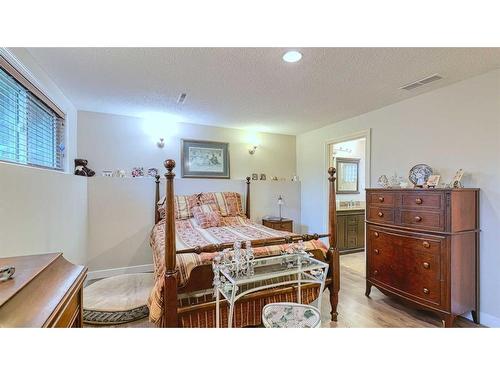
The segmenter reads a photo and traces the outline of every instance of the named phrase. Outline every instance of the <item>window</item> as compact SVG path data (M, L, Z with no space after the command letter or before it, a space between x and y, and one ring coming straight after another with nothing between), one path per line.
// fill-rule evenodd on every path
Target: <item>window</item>
M60 110L34 86L9 64L0 56L0 160L10 162L59 170L63 170L64 134L64 116Z

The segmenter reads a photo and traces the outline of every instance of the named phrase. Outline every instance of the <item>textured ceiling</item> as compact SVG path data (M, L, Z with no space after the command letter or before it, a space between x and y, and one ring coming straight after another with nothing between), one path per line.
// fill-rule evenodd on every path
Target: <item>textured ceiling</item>
M490 70L500 67L500 48L299 48L304 58L296 64L287 64L280 58L287 49L281 48L28 48L29 52L79 110L113 113L140 117L157 115L166 120L288 134L297 134L367 112ZM435 73L445 78L409 92L398 89L403 85ZM176 103L181 92L187 93L187 100L182 106Z

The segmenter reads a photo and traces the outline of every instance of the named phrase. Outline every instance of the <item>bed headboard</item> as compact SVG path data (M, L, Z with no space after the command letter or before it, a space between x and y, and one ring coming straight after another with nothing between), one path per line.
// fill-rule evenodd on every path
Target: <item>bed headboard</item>
M176 179L176 193L183 195L188 195L198 193L203 190L205 192L233 191L240 193L240 195L245 197L245 201L241 203L245 203L245 216L250 219L250 177L245 177L244 186L240 180L226 180L204 179L202 185L194 184L193 185L194 179ZM155 224L160 221L160 215L157 208L157 204L159 201L161 196L160 191L160 177L158 174L155 178L155 193L154 210Z

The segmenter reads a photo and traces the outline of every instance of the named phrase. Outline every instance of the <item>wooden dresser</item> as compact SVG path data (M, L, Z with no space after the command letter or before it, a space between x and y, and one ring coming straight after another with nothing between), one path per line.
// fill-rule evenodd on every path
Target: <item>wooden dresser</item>
M61 253L5 258L0 258L0 265L13 265L16 270L13 278L0 283L0 328L5 327L82 327L83 323L82 314L82 292L87 270L85 266L76 266L64 259Z
M416 307L430 310L440 315L444 327L451 327L456 316L471 312L474 322L478 323L479 312L478 307L479 217L479 189L366 189L366 250L366 295L369 296L372 284L385 294L398 297Z
M337 209L337 248L341 254L354 253L352 252L364 251L365 247L365 209Z

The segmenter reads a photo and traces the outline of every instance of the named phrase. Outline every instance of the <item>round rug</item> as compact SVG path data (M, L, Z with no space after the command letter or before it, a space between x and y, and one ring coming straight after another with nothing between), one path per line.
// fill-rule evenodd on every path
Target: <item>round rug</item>
M111 325L125 323L141 319L149 315L149 311L146 305L150 293L153 287L154 278L152 273L142 273L138 274L130 274L114 276L97 281L84 288L83 295L83 321L88 324Z

